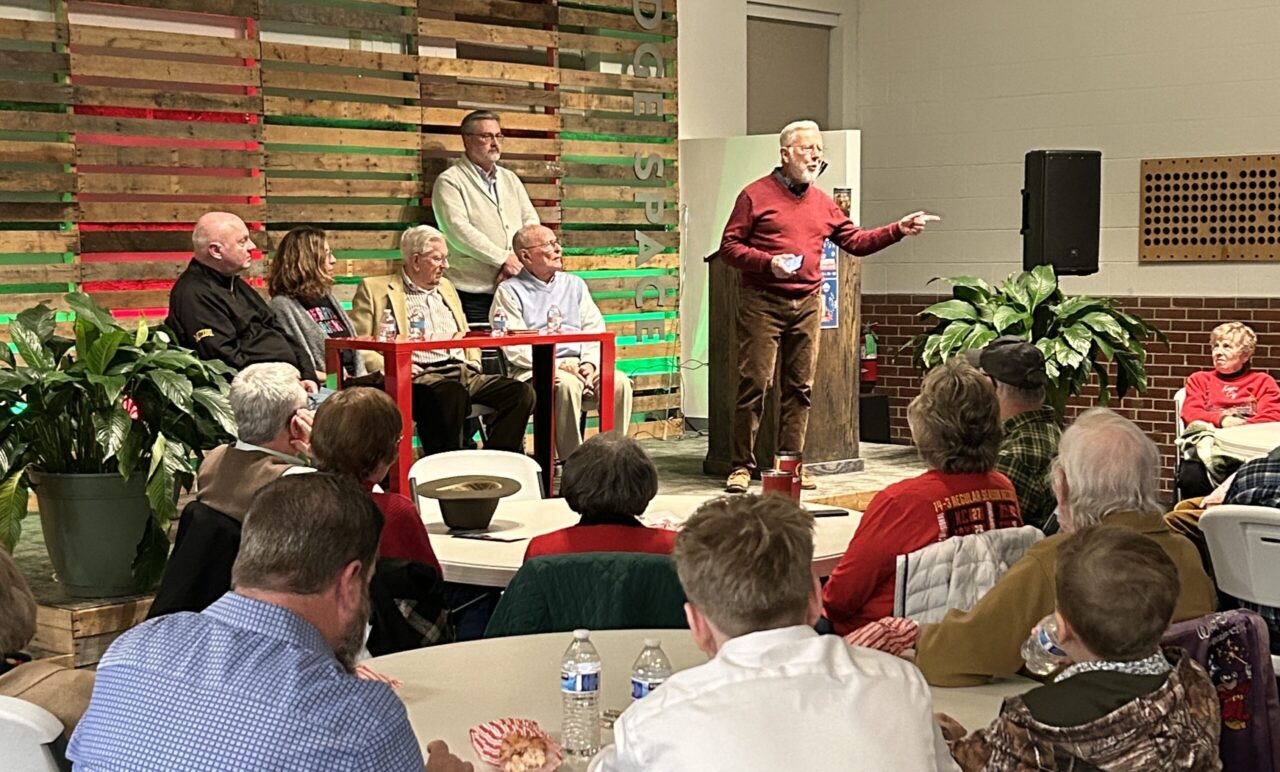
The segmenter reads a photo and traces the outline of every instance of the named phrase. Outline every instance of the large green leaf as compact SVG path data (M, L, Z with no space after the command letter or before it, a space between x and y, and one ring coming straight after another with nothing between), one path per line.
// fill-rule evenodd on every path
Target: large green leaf
M133 344L136 347L140 347L145 343L149 330L148 326L144 318L139 317Z
M1108 305L1104 300L1088 296L1076 296L1067 299L1053 308L1061 323L1066 324L1072 322L1083 313L1107 309Z
M1093 332L1086 326L1082 324L1074 324L1062 331L1062 336L1072 348L1083 356L1088 356L1095 338Z
M1001 284L1001 292L1005 295L1008 300L1012 301L1024 311L1031 312L1033 308L1031 301L1031 297L1024 281L1018 276L1011 276Z
M27 443L21 441L16 433L8 436L0 445L0 475L8 475L11 469L17 465L27 447Z
M10 336L20 355L25 365L32 368L47 370L54 366L54 359L51 352L46 349L43 339L38 334L19 319L15 319L9 325Z
M114 405L118 403L127 382L123 376L115 375L99 375L90 373L85 376L89 382L102 388L104 392L104 402Z
M955 298L973 303L976 306L980 306L991 298L993 291L989 284L980 278L968 276L960 276L956 277L936 277L929 280L927 284L937 281L945 282L950 284Z
M193 387L191 381L185 376L166 370L153 370L148 375L151 381L165 398L185 412L190 413L192 408L192 399Z
M213 389L206 387L200 387L193 390L193 400L204 408L223 430L233 437L239 435L233 412L226 396Z
M18 469L11 472L0 484L0 545L11 554L21 533L21 521L27 514L29 491L22 481L25 469Z
M963 321L956 321L949 325L942 335L939 344L937 354L940 361L945 361L951 358L960 349L963 342L971 332L973 325Z
M77 321L84 321L92 325L102 332L121 329L119 324L107 311L96 305L88 295L80 292L71 292L64 296L67 303L76 314Z
M1058 287L1057 278L1051 265L1043 264L1034 267L1031 271L1026 274L1027 278L1025 284L1030 296L1030 307L1034 308L1051 297Z
M1030 320L1026 312L1014 306L1006 305L1002 305L995 309L993 317L993 325L997 332L1003 334L1012 327L1018 324L1024 324Z
M1099 311L1095 311L1085 315L1082 319L1083 323L1098 332L1110 336L1115 342L1127 344L1129 338L1128 334L1115 318L1108 313Z
M117 407L108 413L104 414L100 412L94 415L95 436L103 451L103 458L110 458L119 450L128 434L133 419L121 407Z
M162 462L149 479L146 486L146 494L151 506L153 516L157 522L166 526L176 513L176 490L172 473Z
M128 338L128 333L122 330L113 330L103 334L89 346L88 351L82 351L80 355L83 362L90 373L99 375L104 374L117 350Z
M12 367L16 365L14 354L6 342L0 341L0 361Z
M147 433L139 422L131 422L128 431L116 453L117 469L126 480L139 471L138 467L141 460L143 451L146 445Z
M1073 369L1078 367L1084 360L1084 356L1077 351L1068 343L1062 339L1054 339L1055 349L1055 359L1062 365L1067 368Z
M34 334L41 342L46 341L54 334L56 327L56 313L43 303L36 306L22 311L16 315L15 320Z
M1091 364L1094 372L1098 378L1099 382L1099 404L1104 407L1108 406L1110 402L1109 379L1107 369L1104 363L1093 361Z
M979 319L979 314L974 305L965 301L956 299L952 299L934 304L923 310L918 316L923 317L931 315L943 320L966 320L975 321Z

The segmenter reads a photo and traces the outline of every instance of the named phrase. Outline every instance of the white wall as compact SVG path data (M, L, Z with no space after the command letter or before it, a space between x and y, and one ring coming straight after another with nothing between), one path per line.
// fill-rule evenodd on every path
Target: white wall
M926 279L969 272L993 280L1021 268L1020 199L1023 155L1032 148L1100 148L1104 157L1099 274L1063 280L1069 292L1233 296L1271 295L1280 283L1280 264L1137 264L1139 159L1145 158L1274 152L1280 149L1280 0L1184 0L1054 3L1041 0L970 0L961 4L909 0L858 0L857 123L863 134L863 216L867 224L879 224L921 207L945 216L927 232L865 262L864 292L924 292Z

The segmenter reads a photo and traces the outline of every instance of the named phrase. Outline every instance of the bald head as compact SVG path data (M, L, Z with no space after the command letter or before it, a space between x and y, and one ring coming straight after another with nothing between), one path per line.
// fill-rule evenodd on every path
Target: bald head
M192 234L194 259L225 275L231 276L243 271L250 264L253 245L247 226L239 216L225 212L211 212L199 217Z
M543 282L550 281L556 272L563 270L562 252L555 233L550 229L540 224L531 224L520 229L513 238L512 247L517 257L527 271Z

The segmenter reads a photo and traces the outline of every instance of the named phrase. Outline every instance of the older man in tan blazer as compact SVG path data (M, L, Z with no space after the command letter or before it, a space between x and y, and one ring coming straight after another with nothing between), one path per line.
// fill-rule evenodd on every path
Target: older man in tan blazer
M525 430L534 402L534 389L519 380L481 373L479 350L458 348L414 353L413 414L424 454L461 449L463 427L474 403L496 411L487 419L488 431L486 448L521 452ZM364 279L356 292L350 316L357 335L374 335L380 327L387 310L391 310L398 332L407 332L410 312L414 308L424 316L427 335L461 333L469 329L455 288L443 275L448 266L448 249L443 234L433 227L423 225L408 229L401 238L402 271L389 275ZM370 374L384 369L383 356L374 352L363 352L364 362Z

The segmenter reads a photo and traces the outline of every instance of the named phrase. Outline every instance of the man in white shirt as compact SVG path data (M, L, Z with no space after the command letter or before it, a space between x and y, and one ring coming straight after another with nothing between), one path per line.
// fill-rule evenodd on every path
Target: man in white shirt
M511 247L512 238L521 227L539 223L539 218L523 185L515 173L498 165L503 138L498 115L489 111L473 111L460 123L465 155L437 178L432 189L432 205L437 223L447 238L451 259L447 276L455 286L468 322L481 323L487 320L496 285L503 280L519 273L522 267Z
M679 672L624 712L614 727L615 744L604 748L591 765L592 772L733 770L737 772L834 769L871 772L957 769L934 719L931 693L920 672L906 661L878 651L850 646L837 636L820 636L811 628L822 610L819 582L812 572L813 517L783 497L744 495L713 500L699 508L678 535L674 555L679 577L688 599L685 609L695 643L712 658L707 664Z
M584 281L577 275L564 273L562 251L554 232L544 226L535 224L523 227L512 240L523 271L499 285L489 315L490 323L497 310L506 313L508 329L546 329L549 308L554 307L560 311L562 331L604 332L605 322ZM588 409L598 407L600 383L600 344L571 344L556 346L557 374L554 396L555 441L558 458L565 459L583 443L580 420L584 404ZM624 372L614 371L614 431L625 433L631 415L633 384ZM531 346L505 348L513 377L527 382L532 376Z

